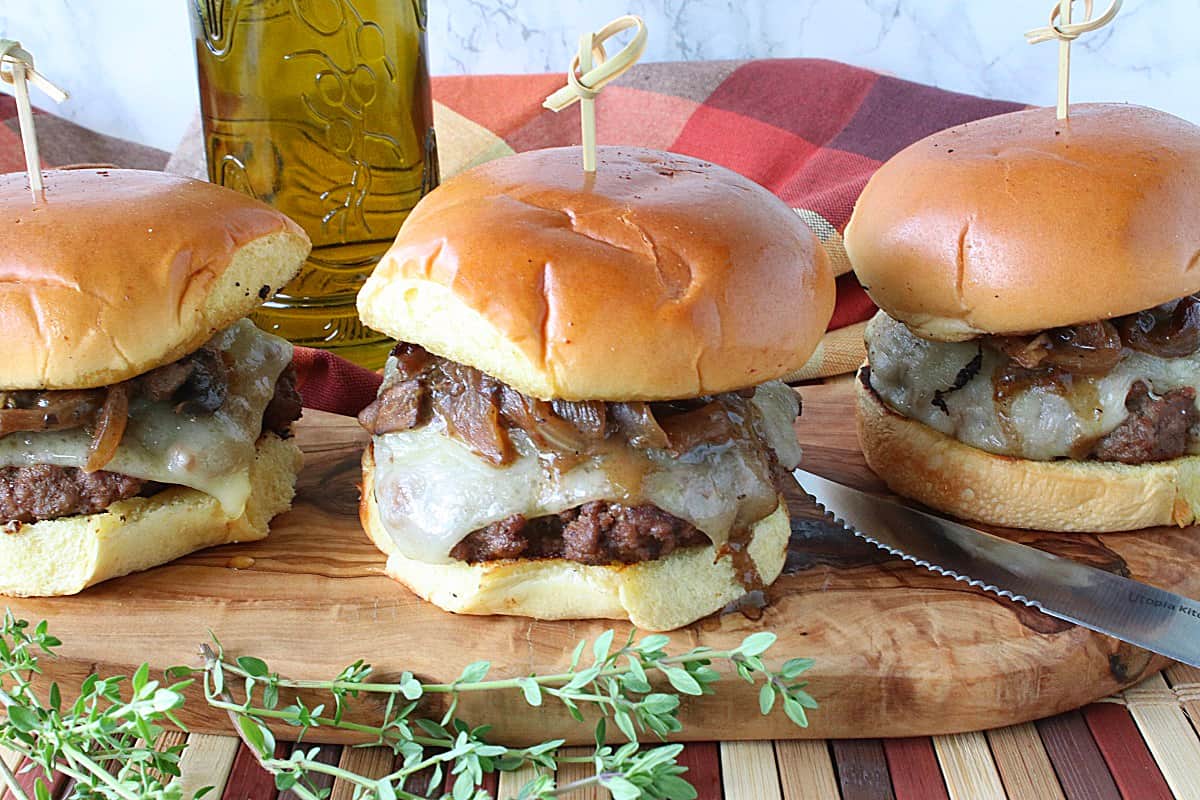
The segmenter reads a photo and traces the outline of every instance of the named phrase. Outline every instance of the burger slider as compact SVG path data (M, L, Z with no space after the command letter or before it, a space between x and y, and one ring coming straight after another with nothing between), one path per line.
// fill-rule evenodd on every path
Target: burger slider
M1200 412L1196 405L1200 368L1200 128L1160 111L1129 105L1073 105L1068 121L1057 120L1053 109L1028 110L973 122L934 134L896 154L868 182L846 231L846 246L856 273L881 310L867 328L868 365L861 370L858 394L860 439L869 465L897 492L958 516L999 525L1043 530L1105 532L1193 522L1200 507Z
M308 238L292 221L254 199L205 183L133 169L46 171L46 200L31 204L25 174L0 175L0 336L7 344L0 371L0 592L16 596L69 595L106 579L158 565L203 547L265 537L269 519L289 507L301 458L288 427L301 414L289 344L254 327L244 316L296 273L310 249Z
M376 401L359 418L374 437L363 458L362 523L387 558L387 573L440 607L459 613L520 615L546 619L608 617L656 630L682 626L772 582L781 571L790 528L779 490L801 455L792 430L799 398L776 378L806 363L833 313L834 284L829 261L812 233L784 203L744 177L692 158L642 149L600 147L596 174L583 174L579 148L533 151L486 163L447 182L419 203L358 297L363 322L398 339Z

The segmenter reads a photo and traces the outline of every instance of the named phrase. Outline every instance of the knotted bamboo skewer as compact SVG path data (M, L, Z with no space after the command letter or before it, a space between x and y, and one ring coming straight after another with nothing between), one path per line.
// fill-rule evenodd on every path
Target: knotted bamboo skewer
M1068 116L1070 65L1070 46L1072 41L1084 33L1099 29L1113 20L1121 8L1122 0L1114 0L1106 11L1098 17L1093 18L1093 0L1084 0L1085 10L1085 20L1073 24L1071 16L1072 0L1059 0L1052 11L1048 26L1028 31L1024 36L1030 44L1053 40L1059 40L1057 118L1064 121Z
M558 112L579 101L581 106L583 165L585 172L596 172L595 112L594 101L603 87L629 69L642 55L646 47L647 30L643 19L633 15L626 15L613 20L598 31L581 35L578 52L572 59L567 74L567 84L547 97L543 104L545 108ZM607 57L603 43L616 34L631 28L637 28L634 37L611 59Z
M31 191L35 204L44 198L44 184L31 104L29 94L28 83L33 84L57 103L63 102L69 96L66 92L48 80L35 69L32 55L21 47L20 42L0 38L0 79L12 85L17 107L19 126Z

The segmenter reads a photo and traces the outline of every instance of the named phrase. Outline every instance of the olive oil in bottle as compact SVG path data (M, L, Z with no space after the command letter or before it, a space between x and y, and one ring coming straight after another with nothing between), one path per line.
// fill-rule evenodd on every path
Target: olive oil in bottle
M256 197L301 223L313 241L313 253L299 275L253 316L259 326L301 345L325 348L370 368L381 366L391 345L386 337L361 325L355 309L355 295L419 198L437 183L437 159L425 49L425 0L191 0L209 180Z

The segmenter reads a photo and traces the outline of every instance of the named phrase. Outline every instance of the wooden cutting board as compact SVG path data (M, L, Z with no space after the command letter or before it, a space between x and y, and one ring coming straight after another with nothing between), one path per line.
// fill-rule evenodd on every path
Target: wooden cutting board
M265 542L215 548L148 572L103 584L72 598L11 600L13 611L31 620L47 619L64 643L59 660L47 666L47 678L73 687L92 670L126 675L146 659L156 668L197 661L198 647L213 630L232 655L259 655L282 674L296 678L327 678L360 657L373 664L384 678L408 669L428 679L451 681L469 661L490 659L495 677L561 670L577 640L620 625L609 621L545 622L520 618L454 616L424 603L382 574L384 561L357 526L358 458L365 436L352 419L309 411L296 433L308 457L293 511L278 519ZM674 634L674 647L732 647L752 631L771 630L779 635L774 657L815 657L810 690L821 704L806 730L797 729L781 714L759 716L755 691L739 680L721 681L716 695L686 704L683 739L870 737L928 735L1006 725L1078 707L1134 683L1165 665L1165 660L893 559L824 522L797 490L792 496L793 534L785 573L769 591L765 608L716 614ZM1200 540L1195 529L1157 529L1123 536L1009 532L1022 541L1194 597L1200 596ZM808 469L872 491L884 492L857 450L849 383L804 388L804 414L796 425ZM492 722L496 741L520 743L561 736L580 743L590 741L590 726L576 725L554 705L532 710L515 694L480 693L463 698L459 713L475 723ZM199 694L190 698L181 718L194 730L230 732L228 718L208 708ZM231 569L232 558L252 557L249 569ZM317 728L309 738L347 741ZM364 721L372 716L370 707L358 711Z

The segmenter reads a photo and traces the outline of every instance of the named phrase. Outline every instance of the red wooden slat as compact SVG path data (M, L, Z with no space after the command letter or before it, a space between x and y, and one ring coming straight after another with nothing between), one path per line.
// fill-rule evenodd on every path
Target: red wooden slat
M1082 715L1075 711L1035 722L1067 800L1120 800L1120 794L1087 724Z
M677 762L689 769L682 777L694 786L698 795L697 800L722 800L722 791L719 744L715 742L696 742L686 744Z
M341 746L325 744L320 746L320 751L316 760L324 764L335 766L339 763L342 750ZM324 775L314 775L311 782L319 789L331 789L333 784L333 777ZM298 749L306 751L314 745L301 743L303 744L287 745L289 755ZM278 800L299 800L296 794L290 790L279 793Z
M68 780L66 776L56 773L51 780L45 779L44 775L41 770L35 769L26 772L22 772L29 763L29 759L22 759L20 766L15 770L18 783L29 797L34 797L34 782L37 777L42 777L50 791L52 797L57 796L62 792ZM2 800L16 800L11 791L5 790Z
M1082 713L1101 753L1107 764L1120 792L1125 800L1173 800L1173 795L1129 712L1124 706L1113 703L1097 703L1083 709Z
M832 742L836 770L841 788L843 800L895 800L886 757L882 742L876 738L855 740L836 740Z
M949 800L945 784L931 740L927 737L884 740L883 745L891 777L893 791L897 800Z
M252 753L243 741L240 745L220 800L274 800L278 795L272 775L262 768L253 752ZM279 757L290 753L291 748L289 744L279 743L274 753Z
M426 796L429 792L434 769L431 767L417 773L406 782L405 791L420 796Z

